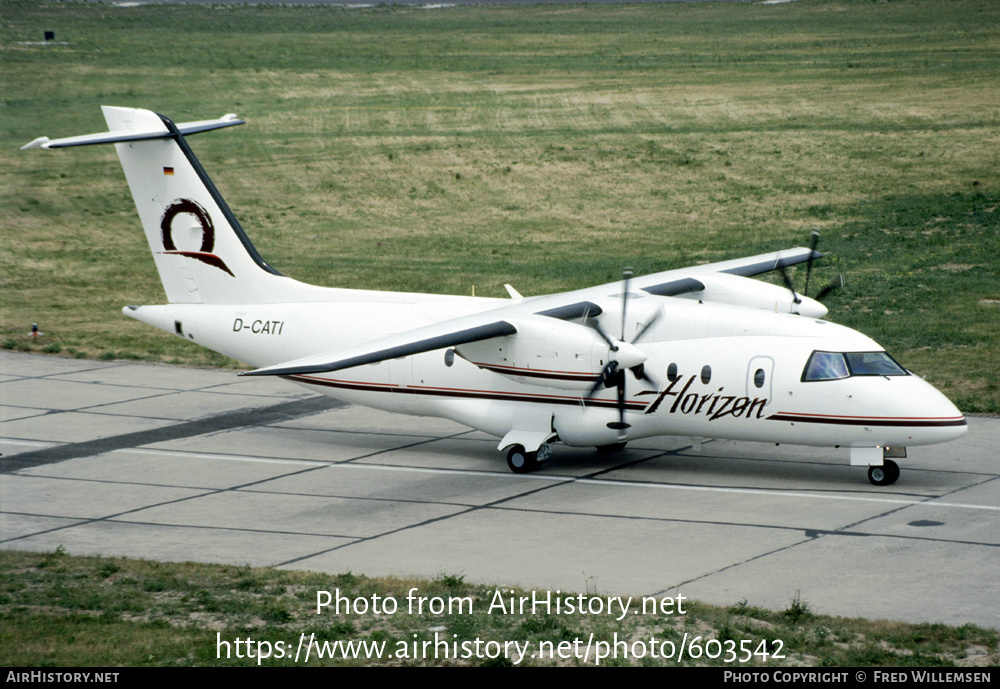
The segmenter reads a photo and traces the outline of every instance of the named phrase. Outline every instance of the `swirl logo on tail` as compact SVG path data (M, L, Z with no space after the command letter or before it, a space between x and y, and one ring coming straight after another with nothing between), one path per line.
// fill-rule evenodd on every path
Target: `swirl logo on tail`
M161 219L160 225L164 254L181 255L220 269L235 278L234 274L220 257L212 253L214 246L214 226L208 213L201 205L191 199L178 199L167 207ZM172 236L172 223L175 217L180 214L190 214L196 218L202 230L202 238L200 251L190 251L178 250Z

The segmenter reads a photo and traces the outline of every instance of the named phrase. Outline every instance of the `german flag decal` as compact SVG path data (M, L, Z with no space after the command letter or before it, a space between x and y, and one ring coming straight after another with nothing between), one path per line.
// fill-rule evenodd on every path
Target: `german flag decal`
M172 167L163 167L163 174L169 176L173 176L174 174L174 168Z

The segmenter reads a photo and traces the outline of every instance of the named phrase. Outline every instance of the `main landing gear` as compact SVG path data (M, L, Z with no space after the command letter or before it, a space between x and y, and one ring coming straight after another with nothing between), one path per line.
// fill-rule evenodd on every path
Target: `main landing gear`
M536 471L541 468L542 462L549 457L551 451L549 445L546 444L539 447L538 451L532 452L526 451L523 445L514 445L509 448L507 455L507 464L511 471L518 474L523 474Z
M887 486L896 482L900 474L900 470L897 463L886 458L881 466L869 466L868 473L869 480L873 485L880 486Z

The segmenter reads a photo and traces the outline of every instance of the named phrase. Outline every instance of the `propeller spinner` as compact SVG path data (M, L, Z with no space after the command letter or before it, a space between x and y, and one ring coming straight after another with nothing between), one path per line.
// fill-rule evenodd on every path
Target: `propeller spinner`
M585 395L584 399L591 397L602 388L617 387L617 406L619 413L619 421L607 423L609 429L624 431L632 426L625 421L626 395L626 370L631 370L637 379L642 380L655 387L659 387L645 372L643 365L648 356L639 348L634 343L644 336L659 317L659 310L654 316L637 334L631 343L625 340L625 332L630 283L633 273L629 267L623 271L622 310L620 337L616 339L608 335L594 319L584 321L591 327L606 341L609 347L609 360L592 386Z

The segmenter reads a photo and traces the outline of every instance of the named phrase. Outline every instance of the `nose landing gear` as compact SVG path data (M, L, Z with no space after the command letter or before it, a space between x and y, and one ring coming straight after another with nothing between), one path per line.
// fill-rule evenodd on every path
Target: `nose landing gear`
M899 478L900 470L897 463L886 458L881 466L869 466L868 473L869 480L873 485L880 486L885 486L892 485Z

